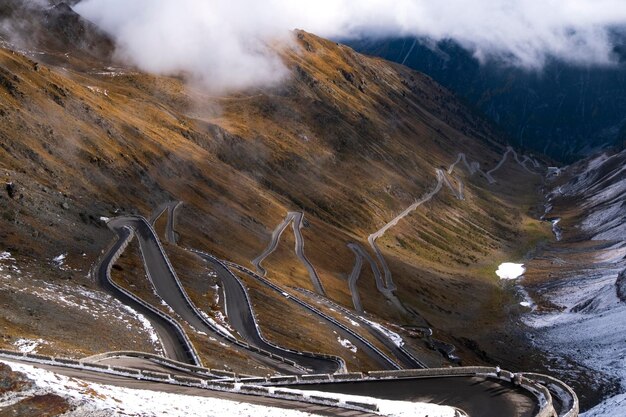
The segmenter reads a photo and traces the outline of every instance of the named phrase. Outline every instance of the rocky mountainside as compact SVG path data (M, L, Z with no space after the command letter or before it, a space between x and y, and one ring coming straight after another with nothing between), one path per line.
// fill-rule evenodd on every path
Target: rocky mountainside
M228 326L222 293L213 267L182 248L195 248L247 267L270 245L273 231L291 211L304 213L300 230L309 265L293 251L299 237L287 229L275 250L263 263L268 279L293 292L297 288L315 290L310 268L312 264L329 299L347 308L354 308L353 275L358 260L349 244L359 244L370 257L380 259L367 238L408 208L415 208L375 240L390 274L386 288L378 288L376 270L366 261L356 284L363 310L393 329L410 349L432 366L461 360L465 363L494 362L481 346L506 330L505 323L520 307L501 308L514 301L492 273L502 261L521 258L537 244L550 238L550 226L537 219L538 187L543 180L540 160L513 152L490 124L430 78L400 65L360 55L349 48L301 31L294 33L296 48L277 49L292 74L282 86L214 97L184 80L184 75L161 78L110 60L110 42L63 4L39 14L38 22L73 41L56 42L50 37L31 45L6 38L0 53L0 171L5 185L0 200L0 322L2 346L77 357L112 350L160 351L144 318L103 292L91 271L114 237L105 224L110 218L130 214L149 216L165 202L182 201L176 221L177 244L162 243L192 300L216 321ZM343 356L349 369L376 369L378 363L337 335L333 329L282 296L244 277L261 328L268 339L287 347ZM269 372L262 362L226 348L213 337L189 326L185 327L207 366L250 372ZM114 281L168 312L146 278L140 250L135 241L112 270ZM320 307L349 326L351 322L334 308ZM155 227L162 235L166 217L158 218ZM355 326L365 339L373 337ZM104 53L92 54L91 44ZM435 330L432 338L424 328Z
M352 41L347 43L360 52L398 62L429 75L483 112L501 128L517 145L542 152L559 160L572 161L581 155L587 155L604 146L623 143L626 138L626 60L624 34L615 33L619 46L614 49L617 65L608 67L594 67L574 66L557 61L549 62L541 72L513 68L499 62L489 62L482 64L468 51L452 40L437 42L410 38Z
M624 299L624 276L626 269L626 242L623 237L626 226L626 152L606 153L575 164L555 173L548 184L545 218L554 224L557 240L543 248L529 264L524 284L532 300L532 311L524 320L534 334L537 348L554 353L552 359L548 361L548 367L561 374L576 373L574 369L562 366L564 362L573 361L584 364L592 370L589 383L593 386L607 385L609 398L589 412L589 416L618 415L625 405L624 343L626 306ZM583 402L593 402L583 392Z

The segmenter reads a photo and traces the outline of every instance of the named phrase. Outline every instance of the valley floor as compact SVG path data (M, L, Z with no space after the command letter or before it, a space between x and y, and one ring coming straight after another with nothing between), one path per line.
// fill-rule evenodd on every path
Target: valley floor
M533 335L536 348L547 353L547 368L579 388L582 403L588 411L582 415L588 417L605 416L626 417L626 301L619 283L626 272L626 243L623 232L626 222L623 208L626 197L625 152L610 156L603 155L568 168L564 179L553 178L546 208L546 217L558 216L562 225L556 237L561 238L546 247L530 262L527 276L523 283L534 301L533 311L524 315L523 320ZM596 387L604 386L605 399L597 405L597 399L586 398L586 384ZM587 376L580 375L580 371L567 365L568 359L588 368Z

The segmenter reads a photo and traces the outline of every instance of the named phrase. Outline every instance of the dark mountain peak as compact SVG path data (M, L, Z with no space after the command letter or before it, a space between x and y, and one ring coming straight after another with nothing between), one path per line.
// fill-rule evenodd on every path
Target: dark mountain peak
M55 54L60 55L70 52L75 55L108 59L112 54L114 47L113 43L109 37L93 24L82 17L74 11L69 3L64 1L58 2L50 1L47 5L33 2L24 2L13 0L6 0L0 7L0 17L6 22L0 29L0 35L25 48L34 48L50 52L47 58L53 58Z

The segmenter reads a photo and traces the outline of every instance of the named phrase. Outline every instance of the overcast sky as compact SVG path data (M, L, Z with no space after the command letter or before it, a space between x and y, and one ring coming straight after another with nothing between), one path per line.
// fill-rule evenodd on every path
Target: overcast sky
M289 30L300 28L324 37L401 36L426 36L436 40L454 38L482 60L494 57L506 60L509 64L539 70L549 56L579 65L606 65L611 63L611 45L609 33L612 28L626 26L626 0L83 0L74 9L97 24L114 37L118 45L118 56L148 71L165 74L183 71L210 88L226 90L273 84L281 81L287 73L279 58L265 47L267 41L278 39L289 40Z

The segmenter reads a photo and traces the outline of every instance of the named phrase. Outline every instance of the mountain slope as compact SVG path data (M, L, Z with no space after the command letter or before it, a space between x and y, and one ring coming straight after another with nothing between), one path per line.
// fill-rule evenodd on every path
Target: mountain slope
M589 387L605 387L604 395L615 396L599 406L589 415L617 415L623 409L624 385L624 346L623 341L626 306L623 295L626 248L624 233L626 222L624 207L626 196L626 151L617 153L606 153L569 166L557 177L552 178L549 190L546 217L558 221L560 239L545 247L530 264L524 283L537 307L525 320L535 334L537 347L554 353L555 358L550 365L563 376L573 370L557 362L570 360L583 364L590 369L587 375L577 375L575 379L588 380ZM583 406L588 407L598 402L599 398L588 398L585 391L581 389Z
M246 266L267 247L274 229L290 211L304 212L302 233L307 257L319 276L329 298L352 308L348 277L356 261L349 242L367 247L367 237L434 188L439 177L449 184L377 241L394 278L396 303L377 290L372 272L365 268L357 283L364 308L374 319L391 323L410 348L432 366L449 362L435 350L432 340L413 330L427 326L435 328L435 336L450 342L480 337L507 319L500 305L505 294L492 273L500 261L519 256L550 234L548 227L531 218L541 178L532 162L517 163L491 127L430 78L397 65L359 55L348 48L303 32L295 33L298 47L279 50L292 75L281 87L214 97L176 77L157 77L93 56L98 66L85 66L56 44L42 50L0 48L0 169L7 185L0 201L3 262L4 346L16 346L17 338L42 339L39 350L78 356L110 350L159 350L150 343L149 328L135 334L126 328L141 329L140 319L122 321L94 316L92 309L82 309L78 289L85 288L103 313L115 309L114 300L104 297L89 271L113 237L105 225L106 218L127 214L149 215L165 201L183 201L177 217L178 243L164 246L191 298L216 318L223 307L214 285L218 282L210 267L181 248L195 248ZM360 350L351 354L329 325L242 276L250 289L262 330L279 345L343 356L350 370L374 368L378 365ZM314 290L306 267L294 251L294 235L288 232L264 264L271 282ZM225 348L209 336L187 328L206 365L266 373L265 364ZM139 251L126 250L112 275L126 288L159 305L145 276ZM469 172L462 164L445 174L461 153L482 167L483 173L497 166L492 177ZM458 347L467 362L489 361L468 348ZM69 297L43 297L44 292L70 292L74 304L59 302ZM450 190L462 190L462 199Z
M511 67L495 60L481 64L471 53L452 40L437 42L412 38L351 41L347 43L359 52L395 61L427 74L481 110L508 134L517 145L545 153L558 160L573 161L580 155L588 155L593 151L604 146L622 143L625 139L626 120L624 116L626 108L626 68L623 50L624 34L616 33L617 45L615 52L617 65L607 67L595 67L573 66L557 61L549 62L540 72Z

